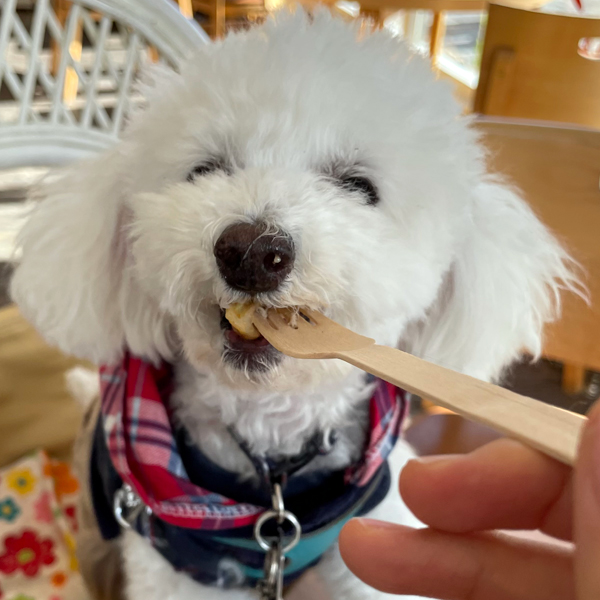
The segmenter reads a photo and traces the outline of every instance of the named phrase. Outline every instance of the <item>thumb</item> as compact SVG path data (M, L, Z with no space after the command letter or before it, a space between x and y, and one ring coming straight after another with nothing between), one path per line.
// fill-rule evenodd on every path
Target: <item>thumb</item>
M574 476L574 540L576 545L575 554L575 569L577 596L578 600L596 600L600 598L600 402L597 402L588 415L589 420L583 433L579 449L579 455Z

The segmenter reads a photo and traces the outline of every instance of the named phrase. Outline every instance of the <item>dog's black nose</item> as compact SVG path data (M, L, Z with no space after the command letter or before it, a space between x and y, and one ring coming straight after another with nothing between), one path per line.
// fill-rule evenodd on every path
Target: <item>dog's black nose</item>
M214 252L219 270L229 286L248 293L261 293L275 291L292 270L295 256L294 245L290 236L280 231L271 232L264 223L237 223L226 228L215 244Z

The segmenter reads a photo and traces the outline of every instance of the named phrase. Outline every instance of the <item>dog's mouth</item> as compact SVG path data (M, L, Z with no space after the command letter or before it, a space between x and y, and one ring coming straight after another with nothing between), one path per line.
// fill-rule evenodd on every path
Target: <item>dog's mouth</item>
M249 305L234 305L226 310L221 308L221 320L220 325L224 335L224 346L223 359L230 365L238 369L247 371L266 372L281 361L283 355L271 345L254 327L251 320L254 308Z

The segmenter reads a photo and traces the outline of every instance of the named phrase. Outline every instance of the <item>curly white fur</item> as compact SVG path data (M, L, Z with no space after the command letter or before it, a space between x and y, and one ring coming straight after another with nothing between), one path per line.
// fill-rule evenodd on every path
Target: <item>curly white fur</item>
M325 310L336 320L387 345L397 345L420 356L483 379L493 379L524 350L539 353L543 324L556 314L560 289L576 287L568 256L514 190L486 173L484 150L444 84L435 82L428 65L382 31L358 40L357 29L319 13L312 21L301 13L282 17L197 52L178 74L156 71L144 90L149 105L136 115L118 146L104 156L73 167L41 188L42 199L20 236L22 257L11 290L22 311L49 340L67 352L99 362L115 361L126 347L153 360L166 359L177 363L176 415L185 423L193 440L222 465L249 476L251 468L225 431L232 422L257 451L294 452L317 427L334 427L344 433L328 464L345 465L360 449L367 417L359 408L366 391L358 371L338 361L301 361L287 358L262 376L251 376L222 361L223 335L219 327L219 308L247 297L229 289L219 274L213 253L214 242L229 224L258 218L291 234L297 253L294 270L281 290L260 298L267 307L303 305ZM329 175L337 164L371 178L382 201L370 207L359 194L342 189ZM186 175L197 163L216 157L227 162L231 169L186 182ZM128 558L133 600L150 597L135 591L142 555Z

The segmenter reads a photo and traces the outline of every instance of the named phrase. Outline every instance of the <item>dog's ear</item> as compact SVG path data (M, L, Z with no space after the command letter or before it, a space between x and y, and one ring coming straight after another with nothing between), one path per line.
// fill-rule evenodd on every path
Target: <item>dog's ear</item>
M120 148L116 147L104 155L73 166L58 174L51 175L37 187L33 194L35 206L18 239L20 255L11 286L11 294L25 317L35 326L48 342L68 353L97 362L111 361L117 358L126 344L138 353L156 357L156 345L149 339L159 331L158 338L164 339L163 326L159 313L149 300L137 289L126 268L128 259L126 236L127 216L123 201L124 185Z
M576 272L578 268L552 235L537 218L528 206L513 190L494 181L487 181L478 186L468 228L459 244L459 249L437 299L425 319L409 328L406 347L410 351L429 360L483 379L498 379L503 368L524 351L538 356L541 350L543 325L559 315L561 288L582 294Z

